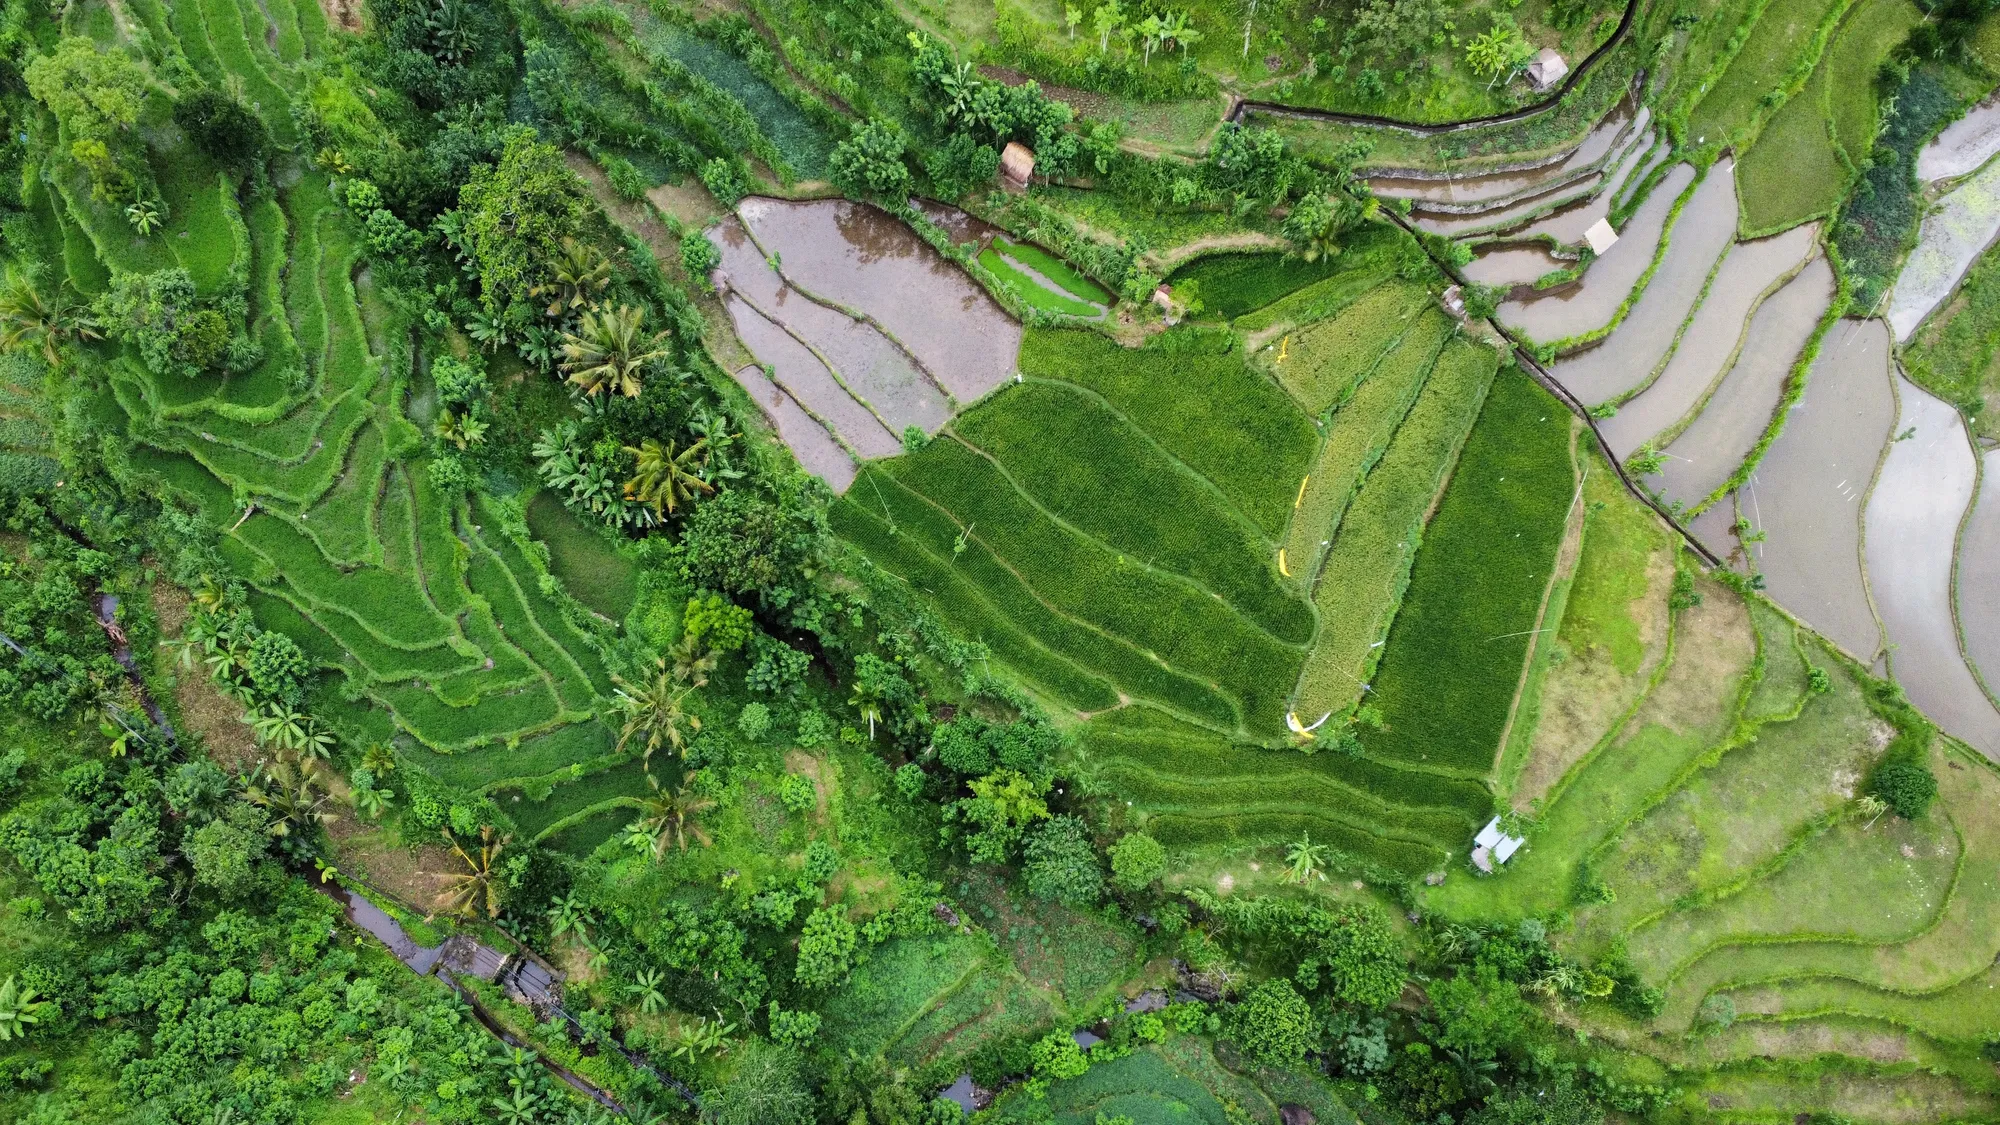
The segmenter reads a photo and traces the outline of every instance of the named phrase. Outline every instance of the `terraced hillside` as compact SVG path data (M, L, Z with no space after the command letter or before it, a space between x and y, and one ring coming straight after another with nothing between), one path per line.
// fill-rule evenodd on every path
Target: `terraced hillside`
M420 433L404 414L414 365L407 328L372 290L357 222L333 200L328 179L293 155L279 157L268 189L246 185L179 155L157 162L173 221L165 237L136 239L123 219L74 189L71 169L52 166L48 217L64 238L73 281L88 291L110 274L182 264L203 287L243 278L252 330L264 352L256 368L211 384L155 375L129 353L113 367L114 407L140 443L133 466L191 501L223 535L223 555L252 586L251 604L260 625L291 635L329 676L321 694L365 701L367 709L330 705L357 737L400 739L408 755L450 784L490 791L534 778L546 783L615 764L612 733L596 715L612 686L603 659L609 623L551 598L544 552L515 516L437 488L418 453ZM295 140L288 92L328 35L318 6L281 0L266 5L211 0L201 5L133 6L159 42L175 43L213 81L240 80L277 139ZM643 790L643 777L613 770L558 789L545 803L518 806L522 828L533 833Z
M1158 836L1176 845L1293 840L1302 829L1381 869L1416 873L1442 864L1490 811L1489 778L1547 586L1573 483L1568 416L1520 373L1496 373L1497 355L1440 311L1424 285L1393 277L1397 236L1388 227L1357 241L1334 270L1292 292L1271 283L1268 309L1240 311L1233 333L1179 331L1137 350L1084 330L1029 329L1018 360L1022 378L956 418L920 452L867 464L832 512L839 533L1050 700L1085 719L1083 745ZM1449 705L1420 703L1416 673L1441 658L1473 663ZM1521 546L1475 590L1464 583L1464 569L1500 524ZM1479 652L1459 653L1446 621L1477 621ZM1303 726L1330 715L1321 735L1286 746L1287 713ZM1373 702L1359 739L1343 728L1358 705ZM1264 341L1246 366L1238 340ZM1352 752L1315 754L1323 738ZM1463 449L1473 471L1454 476Z

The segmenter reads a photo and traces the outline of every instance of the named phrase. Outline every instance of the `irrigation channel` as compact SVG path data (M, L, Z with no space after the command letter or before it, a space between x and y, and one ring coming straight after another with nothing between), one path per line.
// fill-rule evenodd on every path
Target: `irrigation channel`
M533 1051L533 1047L510 1033L459 978L466 975L497 985L503 992L547 1018L562 1020L574 1036L583 1036L582 1024L562 1004L559 976L523 946L521 954L506 954L464 935L455 935L437 946L423 946L412 939L397 920L364 895L344 886L315 883L316 888L340 905L348 922L380 941L399 961L421 976L435 975L451 987L488 1031L511 1047ZM658 1069L647 1057L614 1038L613 1044L626 1060L681 1096L692 1108L701 1109L697 1094L680 1080ZM554 1075L602 1106L624 1114L629 1110L604 1090L535 1051L536 1058Z

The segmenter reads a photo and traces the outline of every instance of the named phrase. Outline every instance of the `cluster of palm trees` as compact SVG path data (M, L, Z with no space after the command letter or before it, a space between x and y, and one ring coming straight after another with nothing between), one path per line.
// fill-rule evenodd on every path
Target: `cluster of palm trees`
M636 851L650 852L657 862L671 849L685 850L691 840L705 846L712 841L697 819L716 805L714 801L693 791L685 779L677 789L664 788L650 770L653 754L663 748L676 756L684 755L688 739L701 729L701 719L687 705L688 696L705 684L718 659L698 641L686 636L656 662L654 674L638 685L617 676L613 708L621 720L619 750L638 740L651 794L636 801L639 814L626 830L625 842Z

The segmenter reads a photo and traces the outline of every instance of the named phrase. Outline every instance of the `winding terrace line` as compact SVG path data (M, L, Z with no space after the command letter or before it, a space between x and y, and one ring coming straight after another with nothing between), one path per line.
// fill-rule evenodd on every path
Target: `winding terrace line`
M1504 113L1435 124L1408 122L1376 115L1347 113L1237 98L1223 118L1224 123L1240 123L1249 112L1359 126L1392 129L1420 136L1438 136L1494 125L1509 124L1531 119L1556 108L1570 91L1588 76L1595 66L1621 42L1631 27L1642 0L1628 0L1620 21L1610 37L1583 60L1551 95L1539 103Z
M1720 569L1724 562L1655 497L1641 487L1628 473L1586 405L1539 362L1517 334L1499 322L1496 316L1487 318L1487 324L1507 342L1519 364L1546 389L1564 403L1591 431L1601 452L1628 492L1651 509L1680 535L1683 540L1698 553L1711 569ZM1434 255L1406 218L1385 209L1388 216L1414 238L1440 270L1460 285L1468 284L1457 267Z

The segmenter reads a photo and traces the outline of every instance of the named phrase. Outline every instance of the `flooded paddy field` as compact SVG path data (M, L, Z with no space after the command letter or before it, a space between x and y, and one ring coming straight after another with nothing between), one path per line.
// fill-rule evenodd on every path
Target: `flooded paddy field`
M1641 385L1664 360L1720 258L1729 248L1737 220L1737 202L1729 176L1711 176L1697 189L1672 228L1668 250L1645 291L1633 305L1625 321L1603 342L1553 365L1550 372L1584 402L1594 404L1614 399Z
M901 451L900 441L865 404L852 397L813 351L737 294L724 294L723 301L739 339L767 368L771 379L860 458L890 457Z
M1865 523L1866 563L1872 592L1890 645L1889 668L1915 704L1950 732L1990 755L2000 754L2000 716L1978 686L1961 655L1952 608L1952 565L1960 520L1973 495L1977 466L1958 413L1950 406L1898 376L1899 413L1893 439L1867 504Z
M815 301L790 286L773 270L738 224L732 221L714 228L710 236L722 252L721 266L733 294L807 345L854 397L870 408L893 433L913 424L933 435L951 417L951 406L945 395L895 342L869 323Z
M2000 152L2000 94L1987 99L1967 112L1965 116L1947 126L1918 153L1915 172L1918 180L1925 183L1965 175L1974 171Z
M779 271L789 283L807 294L866 315L906 349L963 407L991 391L1012 376L1022 330L973 280L894 217L879 209L843 200L792 202L753 197L742 202L738 213L762 252L777 259Z
M1880 647L1880 632L1868 599L1860 556L1862 506L1884 443L1889 440L1896 413L1888 331L1881 319L1840 321L1831 329L1810 372L1803 398L1790 412L1785 428L1737 496L1743 515L1764 538L1748 547L1771 597L1858 660L1869 661Z
M1563 208L1535 221L1521 232L1530 236L1545 235L1565 244L1581 244L1589 228L1608 216L1617 197L1632 180L1633 174L1642 164L1642 155L1652 147L1653 135L1648 132L1612 165L1610 176L1603 189L1587 199Z
M1814 250L1815 228L1807 225L1768 239L1733 246L1711 282L1706 295L1667 363L1653 383L1599 427L1617 455L1624 458L1688 415L1723 373L1744 339L1750 317L1766 291L1793 270ZM1635 386L1645 373L1634 374Z
M1948 193L1922 221L1916 246L1911 252L1891 291L1887 315L1898 341L1906 340L1940 303L1952 293L1967 270L2000 231L2000 162L1993 162Z
M1515 246L1503 246L1480 252L1461 271L1468 280L1484 285L1515 288L1529 286L1548 273L1569 267L1575 263L1556 258L1539 243Z
M856 465L837 441L784 390L776 384L757 366L747 364L732 374L770 421L778 436L792 452L805 470L822 478L837 494L845 492L857 474Z
M1415 225L1431 233L1456 238L1474 235L1503 233L1556 208L1587 199L1603 182L1602 174L1593 172L1577 180L1541 191L1501 208L1465 214L1446 214L1420 211L1415 213Z
M1966 654L1989 689L2000 682L2000 474L2000 449L1982 454L1979 488L1972 512L1965 524L1959 550L1956 597Z
M1683 165L1675 169L1630 220L1617 243L1591 265L1579 283L1564 290L1502 304L1497 315L1505 325L1536 341L1551 342L1573 337L1607 325L1651 263L1674 202L1695 178L1693 168Z
M1651 114L1650 107L1640 107L1636 121L1630 99L1620 103L1568 154L1535 167L1459 177L1419 177L1388 174L1368 177L1371 191L1384 198L1409 198L1418 209L1451 212L1490 209L1528 193L1564 186L1583 177L1616 152L1622 157L1625 150L1620 145L1647 128Z
M1694 421L1665 449L1668 455L1661 474L1660 492L1691 509L1726 484L1769 426L1780 401L1788 377L1836 295L1836 279L1829 261L1819 256L1758 309L1751 321L1745 344L1736 361Z

